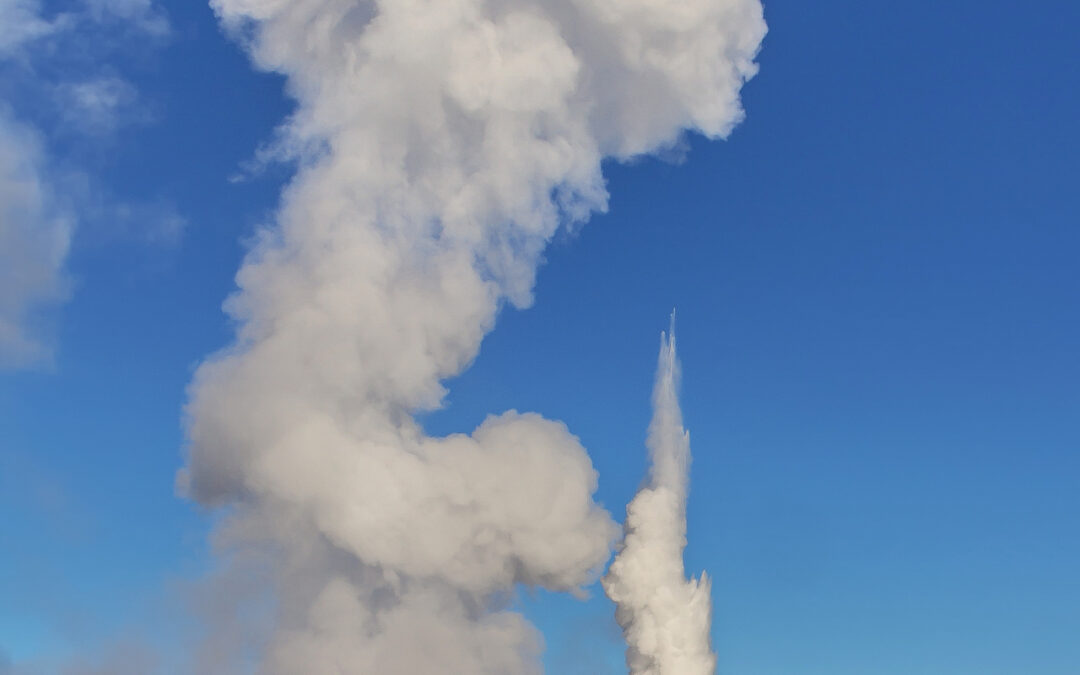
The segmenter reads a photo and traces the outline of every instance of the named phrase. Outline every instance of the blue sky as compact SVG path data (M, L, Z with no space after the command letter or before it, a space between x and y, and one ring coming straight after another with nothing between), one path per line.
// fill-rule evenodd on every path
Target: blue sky
M433 435L471 429L490 413L516 407L564 421L586 446L600 475L599 498L620 520L645 471L644 435L658 338L672 306L678 306L685 418L694 450L686 567L712 575L718 672L744 675L1074 673L1080 660L1080 424L1080 316L1077 312L1080 193L1080 53L1075 38L1076 4L961 0L936 4L772 1L759 73L742 91L747 117L726 142L689 137L682 161L643 160L605 165L611 208L573 234L561 233L548 250L530 310L504 309L473 367L450 383L446 408L422 417ZM173 616L179 587L213 565L206 541L212 516L173 494L182 455L181 411L194 366L229 340L232 328L220 309L254 228L270 216L290 169L276 165L249 181L231 181L292 108L278 77L257 73L201 3L167 2L168 35L142 29L123 18L90 19L56 52L36 47L25 62L0 69L0 92L16 120L36 128L57 174L78 175L95 198L70 197L82 213L65 266L71 295L49 314L53 363L0 373L0 647L15 664L97 652L134 634L166 649L189 628ZM587 603L539 592L520 601L546 635L548 672L621 672L622 647L610 604L598 589ZM55 99L62 84L107 78L125 82L133 93L108 128L75 128Z

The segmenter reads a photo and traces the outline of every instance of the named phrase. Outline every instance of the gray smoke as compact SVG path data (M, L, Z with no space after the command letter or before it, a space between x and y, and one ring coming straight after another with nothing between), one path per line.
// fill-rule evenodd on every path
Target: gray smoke
M653 395L654 416L650 425L647 441L651 462L648 482L628 505L624 541L603 582L604 589L617 606L616 616L628 644L627 663L633 675L709 675L714 672L716 660L710 646L711 600L709 578L703 573L700 579L686 579L682 554L686 545L686 517L690 456L689 434L683 427L678 395L680 368L676 353L673 314L669 336L662 334L659 360Z
M190 387L187 466L177 479L182 490L205 505L229 507L217 539L265 572L274 601L273 624L254 648L254 667L269 673L539 673L540 637L522 616L506 609L506 596L518 583L573 592L594 581L607 560L619 529L593 498L598 478L584 449L563 424L512 411L491 417L469 435L428 438L412 415L441 405L443 381L469 366L504 302L525 308L546 243L559 227L607 207L600 162L607 157L625 159L673 146L686 129L723 137L742 118L738 95L766 29L757 0L213 0L222 23L247 46L257 66L284 74L298 107L268 154L298 159L299 171L237 276L238 289L226 306L238 325L236 343L200 366Z

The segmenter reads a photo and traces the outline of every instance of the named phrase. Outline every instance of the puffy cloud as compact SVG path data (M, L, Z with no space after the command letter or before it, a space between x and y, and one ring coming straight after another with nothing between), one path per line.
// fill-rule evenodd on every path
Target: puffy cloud
M40 13L40 3L35 0L0 0L0 58L7 58L18 54L24 46L57 30L59 24L45 20Z
M168 19L161 7L152 0L83 0L86 12L93 20L98 22L111 20L119 21L150 36L163 37L169 34L170 30Z
M124 122L137 121L145 115L137 107L138 93L134 86L119 76L102 74L87 79L60 83L55 90L56 100L66 126L87 135L106 136L113 134Z
M0 110L0 367L24 367L48 363L51 353L47 332L43 328L44 312L67 298L69 287L63 268L70 242L73 220L60 206L49 182L47 165L39 139L33 129L16 122L5 110Z
M39 366L52 359L48 327L54 308L66 299L71 289L63 269L75 227L101 209L99 197L79 199L78 180L70 181L80 171L68 169L64 189L59 189L51 149L46 142L46 135L29 120L22 119L10 105L0 110L0 369ZM65 42L93 44L107 32L103 22L116 22L155 35L163 35L169 26L162 12L148 0L88 0L70 7L70 11L49 16L37 0L0 0L0 68L28 93L43 89L52 94L64 124L86 135L109 136L124 122L138 118L137 93L132 84L92 63L87 67L92 73L57 83L41 81L34 67L48 50L38 49L40 41L51 40L62 54ZM183 220L172 212L154 220L148 240L174 240L183 229ZM107 208L119 215L153 210L152 205L114 205ZM87 193L105 192L97 186Z

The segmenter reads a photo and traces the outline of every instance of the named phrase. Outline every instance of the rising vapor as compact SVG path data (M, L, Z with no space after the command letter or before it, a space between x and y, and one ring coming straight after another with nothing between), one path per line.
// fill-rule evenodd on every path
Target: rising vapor
M469 366L504 302L527 307L545 245L558 228L607 207L600 163L673 147L686 129L721 138L743 117L738 97L765 31L759 0L213 0L221 21L248 49L258 67L282 73L298 105L271 154L295 157L300 169L236 277L239 288L225 306L238 325L235 344L202 364L189 387L187 465L177 478L181 491L206 505L227 507L217 539L271 581L273 621L237 656L218 643L201 655L201 673L249 667L270 673L539 673L541 638L522 616L506 609L506 598L517 583L573 592L597 579L619 530L593 498L598 478L580 442L560 423L513 411L491 417L470 435L428 438L412 415L441 405L444 381Z
M661 336L660 354L653 394L654 415L649 428L647 442L651 463L648 481L628 505L623 544L603 581L604 590L616 605L616 616L627 642L627 662L631 675L709 675L714 672L716 659L710 646L711 599L709 578L703 573L700 579L686 579L682 554L686 545L686 517L690 456L689 434L683 427L678 395L680 368L676 352L673 315L669 334Z

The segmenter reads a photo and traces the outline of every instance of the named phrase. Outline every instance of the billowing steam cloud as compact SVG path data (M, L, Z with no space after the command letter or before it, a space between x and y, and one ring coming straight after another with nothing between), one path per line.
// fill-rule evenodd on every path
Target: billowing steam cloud
M519 583L572 592L596 579L619 533L609 514L592 500L598 478L583 448L562 424L514 411L490 418L470 435L427 438L411 415L440 405L444 380L469 365L503 302L526 307L545 244L559 227L607 206L600 162L606 157L624 159L674 145L685 128L723 137L742 116L737 96L765 31L759 0L213 0L223 24L246 43L258 67L283 73L299 108L281 132L278 148L301 161L277 215L246 259L226 309L239 322L236 344L201 366L189 390L189 463L178 479L182 490L204 504L229 506L221 537L270 569L274 592L274 624L254 655L258 669L272 673L539 673L540 638L521 616L505 609L505 594ZM202 663L205 671L221 672L228 663Z
M603 581L604 589L617 606L616 617L628 642L627 663L632 675L709 675L714 672L716 659L711 649L709 633L711 614L709 578L703 573L700 580L686 580L682 556L686 543L686 505L690 456L689 434L683 427L678 397L679 367L676 352L673 316L669 335L661 337L660 355L653 395L654 413L647 440L651 461L649 480L628 506L623 545Z

